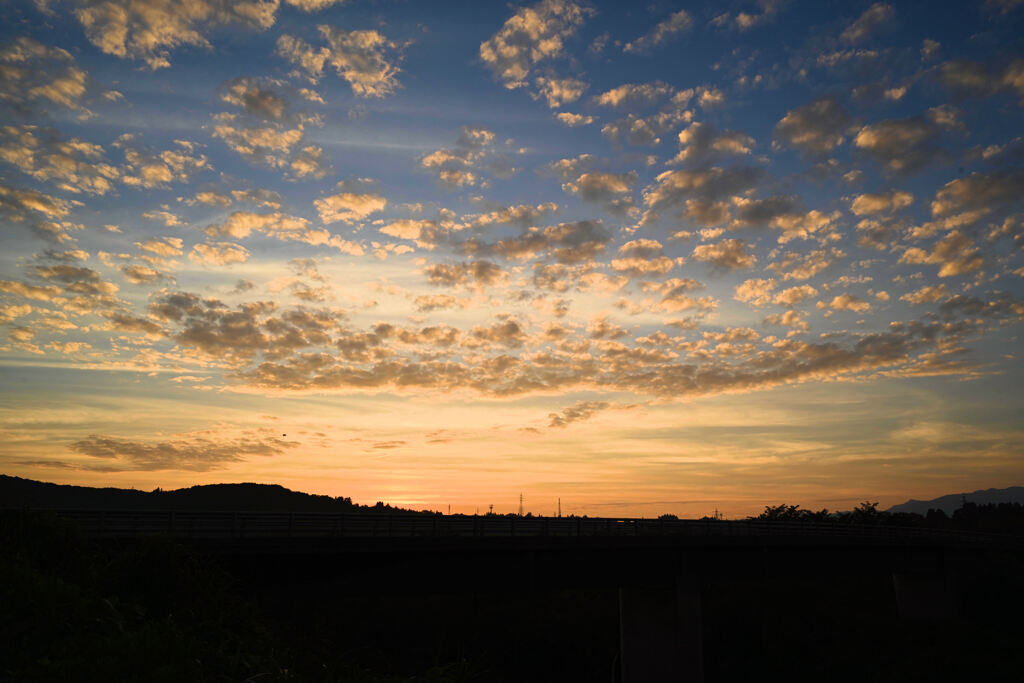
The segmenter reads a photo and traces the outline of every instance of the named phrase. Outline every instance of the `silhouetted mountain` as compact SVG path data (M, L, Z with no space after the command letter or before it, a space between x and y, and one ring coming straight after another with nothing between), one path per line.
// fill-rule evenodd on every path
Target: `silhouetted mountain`
M1009 488L979 490L969 493L959 493L946 495L935 499L924 501L912 499L888 509L889 513L906 512L926 515L929 509L941 509L947 514L951 514L962 506L964 500L980 505L999 503L1024 503L1024 487L1020 486L1007 487Z
M201 485L175 490L155 490L151 492L113 488L99 488L56 484L0 474L0 507L142 509L287 511L292 512L364 512L383 511L410 512L381 503L371 507L354 504L350 498L308 494L287 489L279 485L248 483Z

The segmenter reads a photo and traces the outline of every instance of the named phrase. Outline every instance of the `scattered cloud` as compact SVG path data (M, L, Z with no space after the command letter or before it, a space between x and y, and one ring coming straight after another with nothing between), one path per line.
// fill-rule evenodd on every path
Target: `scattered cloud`
M885 120L862 127L854 138L855 146L880 163L889 174L907 174L915 172L943 158L943 151L937 143L944 131L957 128L960 124L957 111L946 105L930 109L926 114L902 119Z
M201 434L175 440L151 442L115 438L99 435L93 435L70 444L69 448L72 452L95 459L82 464L80 468L107 472L126 471L151 471L174 470L201 472L224 468L233 463L241 462L252 456L267 457L281 456L300 444L261 433L257 433L233 437L219 437L214 434Z
M574 423L587 421L597 413L609 409L612 405L604 401L579 401L573 405L562 409L560 412L549 414L549 428L565 428Z
M937 191L931 206L932 215L941 217L974 209L990 209L1013 202L1019 202L1024 196L1024 169L1011 169L990 173L975 172L964 178L959 178L947 183Z
M482 127L462 126L455 147L438 149L424 156L420 161L421 166L435 174L439 183L451 189L488 184L487 179L483 176L484 172L499 178L509 178L517 171L508 155L497 150L494 144L497 135L492 131Z
M742 32L749 30L772 19L779 10L781 0L759 0L760 13L740 11L735 14L727 12L715 16L710 23L721 29L732 29Z
M507 88L512 89L525 86L531 71L538 63L557 58L563 54L565 42L594 11L570 0L543 0L534 5L520 9L506 21L500 30L480 45L479 54L482 61Z
M828 305L832 310L846 310L861 313L868 311L871 307L870 303L854 295L848 294L841 294L834 297Z
M482 288L496 283L508 276L498 265L486 260L480 260L471 262L447 263L437 263L426 266L424 272L430 284L447 287L466 286Z
M744 240L732 238L717 243L696 246L692 254L695 260L706 262L726 270L734 270L752 267L758 259Z
M930 251L917 247L908 247L899 259L900 263L917 264L935 264L940 266L938 273L938 277L948 277L966 274L979 270L984 264L985 260L974 240L968 233L960 230L953 230L935 243Z
M681 150L671 163L686 163L694 165L706 164L721 157L750 155L755 144L753 138L741 132L732 130L717 131L709 124L695 121L677 135Z
M243 263L249 259L250 253L245 247L234 243L224 242L207 242L194 245L188 257L193 263L215 266L221 266L233 263Z
M900 297L900 300L915 304L932 303L949 298L949 292L944 284L940 283L939 285L931 285L922 287L919 289L905 294Z
M626 243L619 248L617 255L610 263L612 269L620 273L632 276L657 276L668 272L676 265L676 261L665 256L662 244L656 240L648 239L637 239Z
M602 204L607 211L614 213L623 214L633 206L632 187L637 181L638 177L635 171L624 173L588 172L581 175L573 181L563 184L562 189L567 192L578 196L585 201Z
M300 38L285 34L277 40L277 53L314 82L318 81L327 67L333 67L339 76L349 83L355 95L366 98L380 98L393 94L398 87L399 66L405 46L389 39L377 30L357 30L347 31L337 27L321 25L317 28L326 45L315 48Z
M686 31L693 26L693 19L684 9L674 13L656 25L646 34L624 45L623 50L628 53L643 53L666 42L678 34Z
M538 91L537 98L543 97L551 109L558 108L576 101L581 97L588 87L587 83L581 80L572 78L557 78L539 77L534 81Z
M365 218L371 214L382 211L386 207L387 201L384 197L373 193L360 194L345 192L315 200L314 204L323 223L343 222L350 223Z
M101 0L97 2L81 3L73 12L82 26L89 41L105 54L143 61L152 70L170 67L170 50L180 46L192 46L208 50L212 47L205 34L218 26L235 25L254 30L264 30L273 25L278 4L275 0L193 0L184 4L168 0Z
M913 203L914 197L911 193L898 190L893 190L887 193L865 194L856 196L852 202L850 209L854 214L859 216L883 213L890 213L907 208Z
M943 84L957 96L962 98L975 97L989 97L1001 92L1009 92L1015 94L1024 104L1024 59L1017 58L1001 66L990 65L971 60L961 59L947 61L939 67L939 77Z
M286 3L299 9L305 12L317 12L332 6L342 4L347 0L285 0Z
M567 112L558 112L555 116L559 121L571 127L575 127L583 125L588 125L592 123L596 120L595 117L588 115L584 115Z
M598 105L620 109L649 107L671 95L673 91L673 87L661 82L652 82L648 83L626 83L611 89L595 97L593 102Z
M878 2L872 5L862 13L860 17L847 27L840 36L841 41L850 44L855 44L863 42L882 26L892 23L895 16L895 10L890 4Z
M224 237L243 239L254 233L261 233L280 240L300 242L315 246L329 246L348 254L359 255L363 253L363 248L358 244L344 239L324 229L313 229L308 219L278 212L270 213L259 213L244 211L235 211L229 215L224 223L212 224L206 227L205 232L211 238Z
M821 97L790 111L775 126L775 138L778 144L795 148L809 156L822 156L830 153L843 143L853 120L840 101L834 96Z
M89 84L87 72L79 67L74 57L64 48L47 46L27 36L19 36L0 50L0 100L22 115L30 115L40 110L44 111L52 107L63 108L87 114L83 101L87 94Z
M748 279L735 287L734 298L739 301L748 303L756 307L764 306L772 301L772 290L774 290L776 285L776 281L770 278L764 279L757 278L753 279Z

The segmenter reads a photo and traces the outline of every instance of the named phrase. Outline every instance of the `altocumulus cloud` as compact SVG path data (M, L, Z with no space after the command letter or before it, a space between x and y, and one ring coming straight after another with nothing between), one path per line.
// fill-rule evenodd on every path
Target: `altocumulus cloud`
M213 438L209 436L197 436L176 440L152 442L135 441L94 435L72 443L68 447L74 452L97 460L83 464L82 468L106 471L133 471L184 470L200 472L223 468L233 463L241 462L251 456L268 457L284 455L288 450L298 446L298 442L284 440L280 438L263 434L253 434L231 438Z
M856 382L936 374L978 380L1012 367L1024 279L1024 169L1019 125L1024 67L1016 39L1024 4L945 7L937 25L911 2L867 2L820 22L797 1L758 0L718 9L652 7L638 13L607 1L531 0L458 13L450 7L310 0L52 0L0 7L9 34L0 46L0 213L8 268L0 282L0 351L3 361L77 373L100 395L99 371L134 372L130 389L268 403L283 395L322 393L324 405L401 406L405 400L464 401L473 410L530 397L543 424L566 425L582 440L608 426L620 401L654 400L668 412L675 400L821 381ZM78 442L69 459L92 468L246 467L261 454L299 452L261 433L219 432L145 438L141 426L130 435L104 432ZM366 444L404 441L400 455L411 455L421 439L407 430L367 438ZM341 408L337 424L366 426ZM928 405L961 399L952 391ZM134 70L155 83L143 89Z

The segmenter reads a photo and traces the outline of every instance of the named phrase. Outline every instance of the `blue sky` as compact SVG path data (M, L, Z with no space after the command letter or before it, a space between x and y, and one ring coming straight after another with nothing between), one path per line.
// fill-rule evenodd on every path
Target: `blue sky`
M1022 3L875 3L771 1L720 3L436 3L309 0L40 2L5 4L0 39L0 216L4 247L0 256L0 458L7 473L65 482L153 487L245 479L419 507L516 509L520 490L543 513L560 498L587 514L747 514L776 501L835 508L1021 482L1019 323L1024 311Z

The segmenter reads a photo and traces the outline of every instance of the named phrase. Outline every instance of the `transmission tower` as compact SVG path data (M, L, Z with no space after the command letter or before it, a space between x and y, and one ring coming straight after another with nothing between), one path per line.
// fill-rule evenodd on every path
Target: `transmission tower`
M524 494L520 493L519 500L519 505L518 514L521 518L523 515L523 495Z

